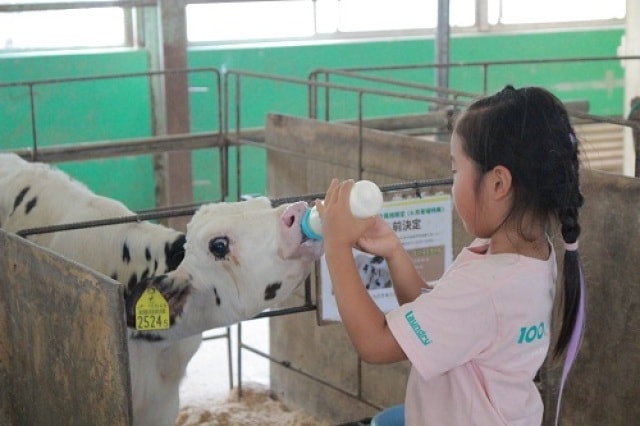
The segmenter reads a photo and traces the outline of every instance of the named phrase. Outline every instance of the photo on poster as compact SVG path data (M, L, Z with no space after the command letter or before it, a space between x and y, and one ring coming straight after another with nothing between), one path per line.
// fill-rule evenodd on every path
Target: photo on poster
M452 261L452 206L450 194L400 199L385 202L380 213L381 217L386 220L402 241L404 247L411 256L418 271L425 281L433 281L439 279ZM353 249L353 255L363 284L380 309L386 312L398 306L393 289L388 265L382 257L376 256ZM340 321L339 315L324 255L320 262L320 321Z

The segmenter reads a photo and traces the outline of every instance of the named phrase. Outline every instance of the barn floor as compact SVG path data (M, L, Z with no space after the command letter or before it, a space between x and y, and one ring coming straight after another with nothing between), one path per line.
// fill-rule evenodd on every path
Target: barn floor
M327 426L327 423L319 421L304 413L288 407L273 397L269 389L269 361L246 350L242 352L243 361L242 368L242 398L238 399L237 392L237 327L232 325L231 332L234 390L229 390L229 380L227 350L227 339L205 340L196 354L189 363L186 376L181 385L181 409L176 425L181 426L239 426L250 425L273 426ZM242 328L242 342L265 353L269 353L269 331L268 318L243 322ZM224 329L205 333L214 335L224 333Z
M227 354L227 339L221 338L212 340L204 340L201 346L188 365L186 376L181 385L180 391L181 405L196 404L211 398L226 398L229 393L229 366ZM269 361L248 351L242 351L243 362L242 371L243 375L242 380L243 388L246 382L269 386ZM250 320L242 323L242 342L268 354L269 344L269 325L267 319ZM237 326L231 326L231 335L233 374L234 387L237 387ZM205 335L215 335L224 333L224 328L205 333Z

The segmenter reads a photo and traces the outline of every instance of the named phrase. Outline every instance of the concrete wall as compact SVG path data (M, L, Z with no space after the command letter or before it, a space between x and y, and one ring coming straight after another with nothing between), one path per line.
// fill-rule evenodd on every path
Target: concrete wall
M131 420L130 389L126 335L124 320L124 300L122 286L81 266L29 242L0 230L0 344L0 425L129 425Z
M640 407L637 403L640 372L640 340L636 334L640 329L640 247L637 240L640 235L640 214L638 208L640 197L640 179L584 170L581 177L582 190L585 195L585 204L581 212L582 235L580 239L580 251L587 287L586 330L581 350L573 370L565 386L561 415L562 425L623 425L640 424ZM558 377L561 367L550 363L544 371L547 401L546 424L553 424Z
M640 327L640 290L637 286L640 275L640 250L637 244L640 222L637 206L640 199L640 180L596 172L582 170L582 186L586 199L581 218L583 229L580 245L588 288L587 327L582 350L566 387L562 407L562 425L640 424L640 407L635 402L638 390L637 379L640 375L640 341L634 334ZM449 145L364 129L361 140L357 128L283 116L271 115L267 122L268 194L274 197L325 191L331 177L372 179L380 184L450 176ZM360 362L341 324L319 326L315 313L305 313L271 319L271 356L284 362L272 364L271 384L274 391L287 401L335 424L352 421L373 415L378 408L402 402L408 369L406 362L388 366L371 366ZM547 363L541 371L541 388L546 407L545 424L553 424L560 368L554 363ZM470 239L458 219L454 217L454 256ZM362 144L362 175L358 173L359 140Z

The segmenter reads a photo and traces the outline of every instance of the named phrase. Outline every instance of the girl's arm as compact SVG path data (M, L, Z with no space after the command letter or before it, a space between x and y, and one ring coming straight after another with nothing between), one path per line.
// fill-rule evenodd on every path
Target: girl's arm
M397 235L383 218L376 217L376 221L372 227L366 230L362 237L358 241L357 246L367 252L384 257L388 265L396 297L400 305L415 300L422 292L422 290L428 287L418 272L409 253L405 250L400 240Z
M341 318L351 341L359 355L366 362L374 364L390 363L408 359L388 327L384 313L378 307L368 293L362 282L352 255L351 247L338 246L330 247L325 247L325 255L333 286L334 293Z
M349 208L349 195L354 181L340 182L334 179L328 189L324 203L316 203L322 222L325 255L339 312L350 339L362 359L370 363L389 363L406 359L406 356L398 344L387 325L384 313L380 310L371 298L362 282L352 253L352 249L362 234L370 227L374 225L376 219L355 219L351 214Z

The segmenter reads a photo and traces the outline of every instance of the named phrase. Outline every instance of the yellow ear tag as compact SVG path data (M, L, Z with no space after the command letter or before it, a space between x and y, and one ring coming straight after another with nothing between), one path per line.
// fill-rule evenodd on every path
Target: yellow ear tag
M147 330L164 330L170 328L170 316L169 305L161 293L152 287L148 287L136 303L135 311L136 321L136 330L144 331Z

